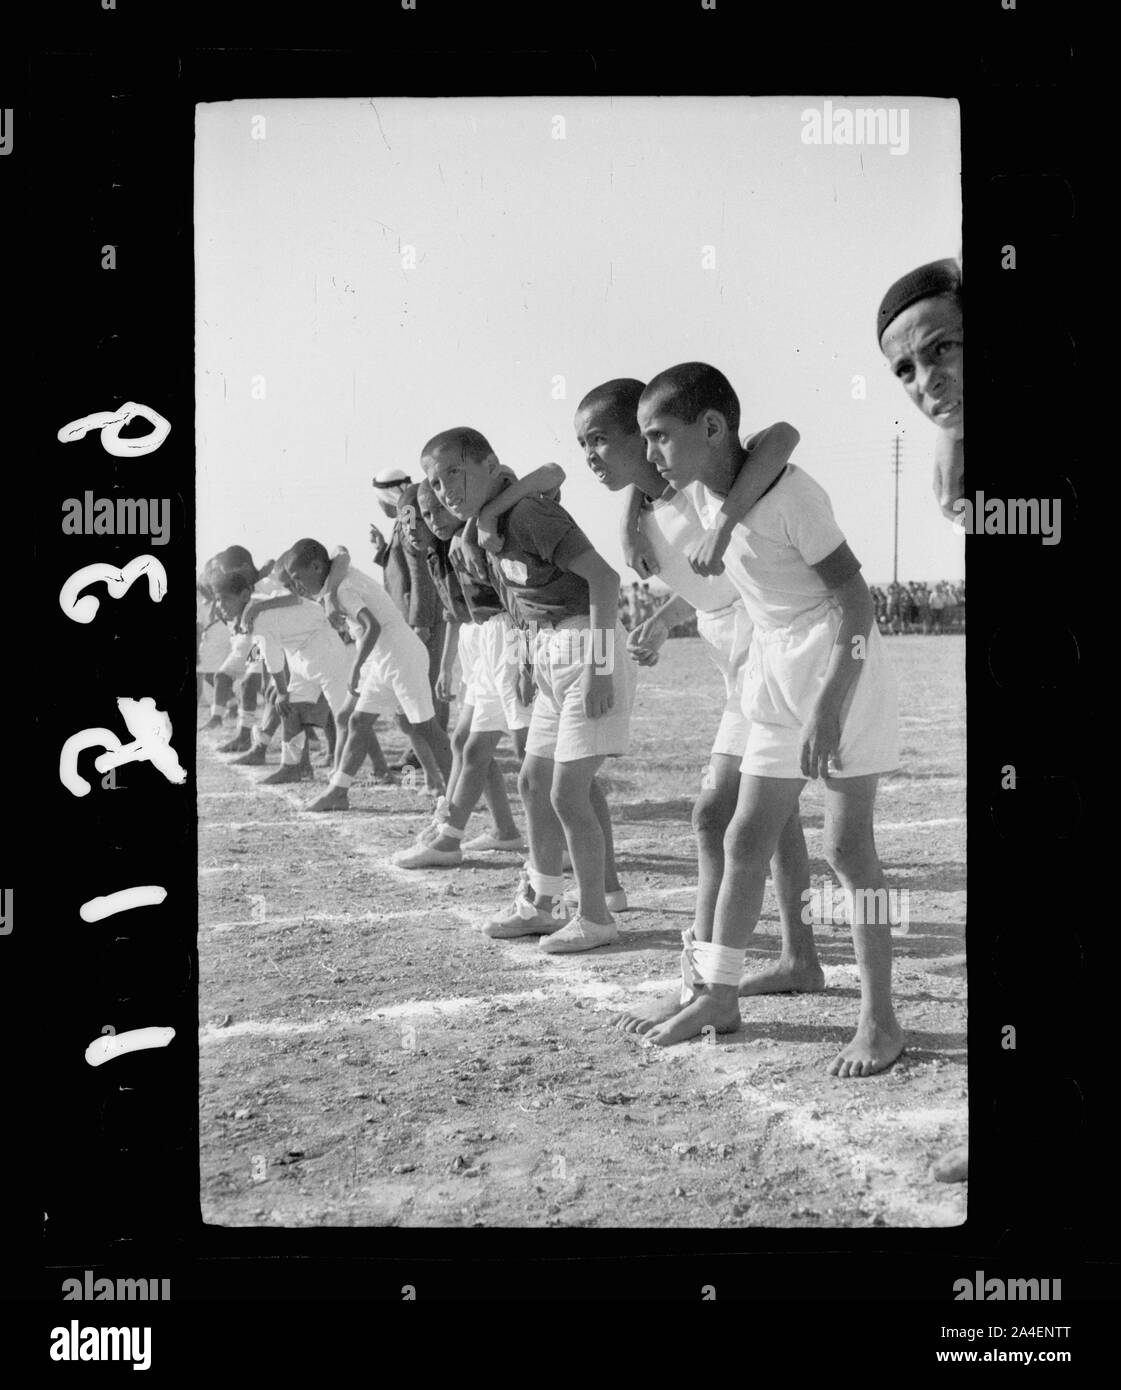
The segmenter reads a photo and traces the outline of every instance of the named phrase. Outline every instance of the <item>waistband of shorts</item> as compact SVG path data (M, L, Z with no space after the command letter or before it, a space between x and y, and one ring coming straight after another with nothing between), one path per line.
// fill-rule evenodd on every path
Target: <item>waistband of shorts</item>
M774 625L754 624L754 638L766 644L803 635L815 627L822 625L841 615L841 606L831 597L821 604L801 615L788 624Z
M743 601L737 598L728 604L720 608L712 610L697 609L696 614L698 623L711 620L718 620L733 614L738 611L745 611Z

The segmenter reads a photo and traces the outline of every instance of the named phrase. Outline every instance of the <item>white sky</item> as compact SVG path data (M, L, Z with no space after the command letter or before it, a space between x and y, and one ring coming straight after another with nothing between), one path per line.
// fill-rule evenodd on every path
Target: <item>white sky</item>
M843 104L908 108L910 149L802 144L802 110L822 107L822 98L545 98L249 100L197 108L196 178L198 549L203 559L231 543L247 544L259 564L304 535L348 546L361 568L372 569L367 522L379 519L369 479L383 467L399 466L418 479L420 446L435 432L461 423L478 427L516 473L553 459L569 472L561 500L624 579L617 525L622 501L595 483L576 447L571 422L581 395L607 378L650 375L679 361L705 360L725 371L741 398L745 434L782 417L802 432L795 460L822 483L870 583L890 579L892 554L892 436L901 434L900 577L931 580L963 574L963 542L937 512L930 487L934 433L891 376L874 340L875 310L888 284L915 265L959 250L961 217L958 107L954 101L866 96ZM856 374L867 380L867 400L851 398ZM265 117L265 139L251 138L255 116ZM715 269L701 268L704 247L715 248ZM551 138L556 115L564 116L565 139ZM416 269L401 264L407 246L415 247ZM265 399L252 396L256 376L264 376ZM565 400L552 396L557 376L564 376Z

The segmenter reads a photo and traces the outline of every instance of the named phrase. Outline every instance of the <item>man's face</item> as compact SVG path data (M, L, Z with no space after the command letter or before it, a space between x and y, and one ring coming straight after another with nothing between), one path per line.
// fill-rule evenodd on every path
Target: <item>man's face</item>
M963 319L960 305L950 296L938 296L919 301L907 309L890 324L883 337L881 347L894 375L900 380L908 396L927 418L956 438L964 438L963 369Z
M607 408L601 406L579 411L575 418L576 439L588 465L597 479L611 491L616 492L636 483L645 451L645 443L637 428L629 434L625 431Z
M325 567L315 560L303 565L293 565L289 572L294 590L299 596L308 599L316 598L322 588L326 575Z
M658 400L649 401L641 400L638 409L638 422L648 459L667 482L680 489L700 478L709 459L708 432L706 421L707 412L702 412L693 424L664 412Z
M488 461L474 462L457 449L444 449L425 457L423 466L433 490L442 506L460 521L465 521L477 516L488 499L492 488L494 471L490 466L493 454Z

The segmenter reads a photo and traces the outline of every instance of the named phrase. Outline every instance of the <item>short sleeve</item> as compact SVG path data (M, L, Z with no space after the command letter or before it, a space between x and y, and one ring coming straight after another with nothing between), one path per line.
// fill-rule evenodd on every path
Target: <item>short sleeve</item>
M505 532L505 541L507 545L539 557L561 569L567 569L572 559L592 548L591 543L571 516L557 504L538 497L522 499L511 511Z
M789 490L784 497L783 520L788 538L808 565L814 566L826 558L845 542L845 537L834 517L831 504L824 489L803 476L796 487Z

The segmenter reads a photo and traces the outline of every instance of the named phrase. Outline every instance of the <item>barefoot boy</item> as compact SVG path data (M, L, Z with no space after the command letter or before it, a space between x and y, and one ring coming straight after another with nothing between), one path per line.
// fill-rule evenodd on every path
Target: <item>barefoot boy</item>
M496 584L515 621L533 634L536 697L519 784L527 816L530 852L527 886L507 913L490 920L484 929L492 938L539 934L543 950L556 953L588 950L617 941L618 932L604 897L605 850L603 833L591 800L591 783L604 758L626 753L635 680L633 668L624 653L626 635L618 621L619 576L598 555L570 515L559 504L527 496L498 520L501 551L487 556ZM461 427L434 436L422 451L423 465L439 501L460 520L475 518L502 490L501 466L487 440L477 430ZM568 923L563 897L562 858L566 840L577 881L579 911Z
M740 1025L737 995L746 945L758 918L768 863L808 778L823 778L826 804L825 853L852 902L854 945L860 974L861 1009L855 1038L830 1064L833 1075L868 1076L889 1066L903 1049L903 1036L891 1003L891 930L883 873L875 850L872 821L877 778L898 765L895 686L874 622L871 598L822 488L793 464L733 532L725 555L729 576L739 591L755 628L745 683L744 710L750 722L743 756L737 808L725 837L725 864L710 941L686 932L680 1010L645 1034L649 1041L663 1046L699 1035L706 1027L734 1032ZM639 401L638 420L651 462L678 490L689 489L702 521L711 526L744 461L744 450L738 439L739 403L726 377L705 363L687 363L661 373L648 384Z
M593 474L613 493L632 488L644 501L635 523L661 577L673 593L667 603L629 635L628 649L640 665L653 664L671 629L697 611L698 631L725 683L726 702L692 818L698 851L698 885L693 929L698 938L708 941L724 866L723 838L737 805L742 754L748 727L742 708L743 674L753 628L735 586L726 575L701 576L691 565L691 556L713 555L712 538L719 533L719 568L732 531L724 524L720 533L706 532L689 498L668 485L648 458L636 413L645 384L633 379L615 379L592 390L581 401L575 420L577 441ZM740 994L822 990L825 980L814 949L812 929L801 918L809 884L808 858L797 809L783 829L771 867L781 920L782 951L779 963L740 981ZM782 474L799 437L790 425L777 425L753 437L745 446L746 458L722 510L734 525ZM627 1031L643 1032L678 1011L679 991L660 1001L617 1015L615 1022Z

